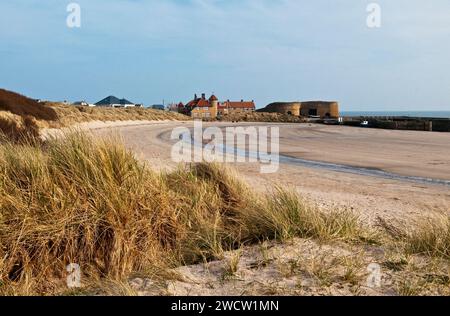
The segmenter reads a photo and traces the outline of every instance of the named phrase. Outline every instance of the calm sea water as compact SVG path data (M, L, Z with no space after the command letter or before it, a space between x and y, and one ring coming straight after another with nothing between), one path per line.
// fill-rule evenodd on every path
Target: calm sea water
M450 111L342 111L341 114L343 116L399 116L420 117L446 118L450 118Z

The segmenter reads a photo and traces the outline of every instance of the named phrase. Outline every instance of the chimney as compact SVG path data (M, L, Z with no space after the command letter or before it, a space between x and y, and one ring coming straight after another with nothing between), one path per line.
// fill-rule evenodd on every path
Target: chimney
M202 93L202 99L205 100L206 98L206 94L204 93Z
M197 94L194 95L194 100L198 99L197 98Z

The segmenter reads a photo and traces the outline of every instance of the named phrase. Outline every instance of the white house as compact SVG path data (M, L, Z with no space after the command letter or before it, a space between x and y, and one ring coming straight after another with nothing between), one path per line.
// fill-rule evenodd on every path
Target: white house
M78 106L85 106L92 107L96 105L92 104L91 104L85 101L76 101L78 102L74 102L73 105Z

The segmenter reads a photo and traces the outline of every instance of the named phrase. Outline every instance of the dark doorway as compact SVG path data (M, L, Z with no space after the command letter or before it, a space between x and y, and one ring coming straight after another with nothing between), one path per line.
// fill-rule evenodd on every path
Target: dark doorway
M292 115L292 112L290 111L287 112L288 115Z

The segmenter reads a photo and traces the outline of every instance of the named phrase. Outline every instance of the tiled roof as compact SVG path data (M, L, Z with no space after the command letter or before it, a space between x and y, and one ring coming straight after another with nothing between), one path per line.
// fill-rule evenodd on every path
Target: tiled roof
M222 103L222 108L230 108L234 109L241 108L255 109L256 107L254 102L252 101L245 101L237 102L231 101L227 101Z
M224 102L219 102L218 107L221 109L231 108L232 109L255 109L256 107L254 102L252 101L228 101ZM217 96L213 95L207 100L203 98L197 98L191 101L186 104L186 107L192 108L199 107L211 107L211 102L216 101L218 101Z
M128 104L135 104L125 99L118 99L117 97L113 96L109 96L104 99L96 103L96 105L104 105L119 104L123 105Z
M191 101L185 106L189 107L193 107L191 108L198 107L210 107L210 105L209 101L201 98L197 98L197 99Z

